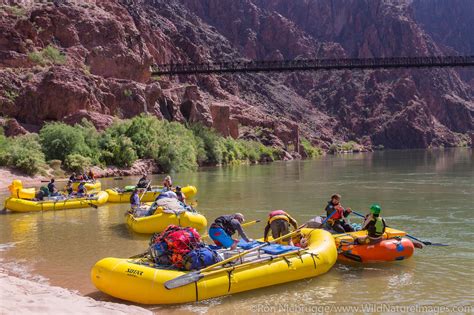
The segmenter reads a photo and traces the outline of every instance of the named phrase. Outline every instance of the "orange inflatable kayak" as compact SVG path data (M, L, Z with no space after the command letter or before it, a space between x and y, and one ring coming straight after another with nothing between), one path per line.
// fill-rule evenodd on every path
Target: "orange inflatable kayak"
M360 231L348 233L333 235L338 249L338 260L345 262L372 263L398 261L410 258L414 252L414 245L412 241L403 237L407 233L397 230L391 228L387 228L382 241L376 244L370 245L364 245L354 244L354 238L365 236L367 231Z

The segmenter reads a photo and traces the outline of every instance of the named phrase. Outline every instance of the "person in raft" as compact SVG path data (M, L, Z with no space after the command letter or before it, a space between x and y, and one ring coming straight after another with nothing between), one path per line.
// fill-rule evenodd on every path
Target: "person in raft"
M72 196L73 195L73 191L72 182L73 181L69 180L66 185L64 189L65 193L69 196Z
M275 239L279 237L283 236L289 233L289 228L290 224L297 230L297 221L290 216L289 214L282 210L275 210L270 212L268 221L264 231L264 241L267 242L268 240L268 234L271 229L272 233L272 237ZM292 246L294 245L290 237L287 239L283 239L283 242L288 244Z
M132 193L131 198L130 196L131 209L134 210L140 206L140 199L139 195L138 190L139 189L135 188Z
M56 187L55 180L53 177L48 184L47 186L49 191L49 195L52 196L57 196L59 195L58 191Z
M85 197L87 194L87 190L85 186L85 180L82 180L79 185L77 191L77 196L80 197Z
M95 175L92 170L93 169L89 169L89 171L87 175L88 175L89 180L94 181L95 181Z
M237 231L241 238L248 242L254 241L248 238L243 229L241 225L245 220L244 216L240 213L236 213L234 214L221 216L215 219L214 223L211 224L209 231L209 235L216 245L226 248L235 249L239 241L232 238L232 235Z
M370 214L366 215L365 220L362 226L361 230L367 230L368 232L367 236L357 238L355 243L362 244L376 244L383 240L383 234L385 233L386 225L385 220L380 216L381 208L379 204L373 204L370 208Z
M76 174L77 173L73 172L69 179L69 181L74 182L78 180L76 176Z
M332 216L328 221L329 225L338 233L353 232L354 230L352 226L345 221L346 217L353 211L349 208L345 209L340 204L341 197L338 193L331 196L331 200L328 203L325 209L328 217L335 211L335 212Z
M171 176L167 175L169 176L166 176L162 184L163 185L165 190L172 190L172 181Z
M147 174L145 173L143 173L141 178L139 180L136 186L136 188L147 188L150 182L147 178Z
M180 186L176 186L176 190L175 192L177 196L177 198L181 203L186 204L186 200L185 195L182 191Z

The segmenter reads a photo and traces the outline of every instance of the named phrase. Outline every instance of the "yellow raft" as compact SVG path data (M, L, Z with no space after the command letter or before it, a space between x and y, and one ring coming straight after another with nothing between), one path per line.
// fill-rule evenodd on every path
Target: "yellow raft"
M97 180L93 180L95 181L88 181L85 183L85 187L88 192L95 191L100 191L101 189L101 182ZM80 181L78 182L74 182L72 183L72 187L74 191L77 191Z
M106 191L109 195L109 202L116 203L129 203L132 191L125 191L115 188L113 189L107 189ZM159 196L163 189L163 186L152 186L151 190L146 192L143 196L141 200L143 202L152 202ZM187 199L191 199L195 196L197 192L197 188L194 186L184 186L181 191L183 192ZM144 189L139 189L140 197L142 193L143 193Z
M129 213L126 217L126 223L130 229L137 233L150 234L164 231L169 225L176 225L184 227L192 227L198 230L204 229L207 225L207 220L203 215L195 212L186 211L177 215L173 213L163 213L161 207L158 207L157 211L153 215L145 217L135 217Z
M243 266L239 268L237 267L230 273L221 266L222 272L212 273L198 281L178 288L169 290L164 287L165 282L185 274L185 271L171 270L154 268L152 263L147 260L139 259L104 258L95 264L91 271L91 279L95 286L101 291L117 298L143 304L172 304L193 302L293 281L317 276L326 272L335 264L337 257L337 252L332 235L328 231L312 229L303 229L302 232L308 240L308 248L299 252L283 257L279 256L274 259Z
M91 205L99 206L104 204L107 202L108 196L106 192L102 191L92 196L83 198L70 198L62 200L51 200L37 201L12 197L7 198L5 202L5 208L17 212L43 211L56 210L60 210L78 208L84 208L91 207Z

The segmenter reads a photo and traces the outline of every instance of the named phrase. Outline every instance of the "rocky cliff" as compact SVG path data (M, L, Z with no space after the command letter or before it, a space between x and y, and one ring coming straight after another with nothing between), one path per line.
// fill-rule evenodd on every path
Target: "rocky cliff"
M283 0L135 0L99 0L95 1L57 1L19 6L5 5L0 9L0 115L14 117L25 129L34 130L46 121L61 120L71 123L87 118L100 128L107 126L115 117L124 118L147 112L165 119L183 122L201 122L231 136L258 139L265 144L284 147L290 151L295 150L302 134L316 145L327 148L333 143L353 140L369 147L380 145L390 148L422 148L432 146L454 146L470 140L469 134L473 129L474 102L468 81L469 75L446 69L416 70L347 71L280 74L238 74L150 78L149 66L154 63L215 61L253 59L277 60L303 58L369 57L429 55L458 52L468 54L472 47L460 44L466 33L460 22L447 26L460 37L452 45L450 33L439 31L434 27L436 16L429 20L419 11L430 6L428 1L316 0L287 1ZM472 8L472 2L456 0L457 13Z

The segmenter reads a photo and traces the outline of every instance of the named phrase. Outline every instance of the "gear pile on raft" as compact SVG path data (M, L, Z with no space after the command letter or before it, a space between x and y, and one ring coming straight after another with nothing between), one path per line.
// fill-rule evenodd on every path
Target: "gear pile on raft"
M203 235L198 232L205 230L208 225L206 217L195 209L197 188L193 186L173 186L171 176L166 176L160 186L153 186L147 174L143 174L136 185L101 190L101 184L91 172L78 175L72 174L61 192L56 187L56 182L54 178L41 188L24 188L21 181L15 179L9 187L11 195L5 202L5 208L14 212L58 210L77 208L97 207L107 203L130 203L125 218L126 225L132 232L152 235L144 253L127 258L108 257L96 262L91 271L91 280L99 290L117 298L143 304L172 304L193 302L317 276L326 273L337 262L353 264L374 264L406 260L413 255L415 249L428 245L447 246L422 241L402 231L389 227L382 215L382 207L378 204L369 205L367 215L342 207L340 194L334 194L327 203L324 215L318 216L301 225L285 210L273 210L268 213L261 239L251 239L244 228L260 222L259 218L247 222L242 212L218 216L209 226L208 233ZM350 223L351 214L361 218L361 224Z

